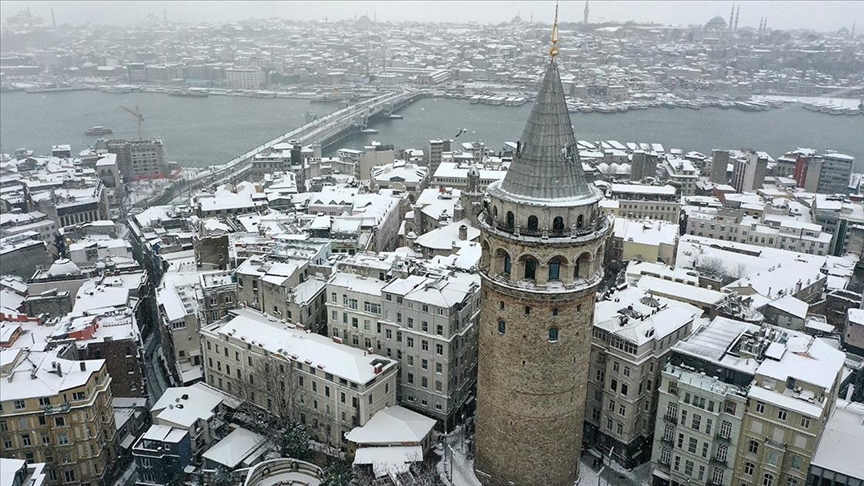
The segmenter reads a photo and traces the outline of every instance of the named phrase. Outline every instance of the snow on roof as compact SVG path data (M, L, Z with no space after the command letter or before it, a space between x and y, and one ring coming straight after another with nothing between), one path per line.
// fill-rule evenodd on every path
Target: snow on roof
M345 288L348 290L368 295L380 296L383 288L387 286L387 282L358 275L341 272L336 272L330 279L328 284Z
M809 308L809 304L798 299L791 295L786 295L786 296L771 302L768 305L791 315L802 319L806 318L807 313Z
M139 440L150 440L160 442L178 443L189 433L185 430L165 425L154 424L143 434Z
M715 317L709 324L701 326L693 332L691 336L685 340L677 343L674 348L677 352L681 352L733 368L754 373L758 366L758 362L754 359L740 359L727 354L730 348L739 338L742 334L756 332L760 326L722 317Z
M833 348L821 339L815 338L805 334L792 331L784 331L790 334L789 340L785 343L786 351L779 360L767 359L759 366L758 373L785 382L789 377L829 390L835 382L839 372L844 367L845 354Z
M435 420L400 406L392 406L380 410L363 426L352 429L346 436L348 440L362 446L363 445L420 444L432 431L436 422Z
M663 221L645 220L635 220L623 218L614 218L614 229L615 237L623 239L625 243L630 242L654 246L658 246L661 244L674 245L679 233L679 225Z
M384 370L396 366L396 362L388 358L337 343L327 337L297 329L287 323L256 312L250 309L243 308L231 310L228 317L205 328L206 330L238 339L245 337L250 344L253 340L267 351L284 356L296 356L295 360L300 362L311 361L314 366L322 365L324 371L356 383L365 384L377 376L373 362L383 364Z
M663 195L674 196L676 191L675 187L668 185L658 186L635 184L611 184L610 187L613 194L640 194Z
M90 379L93 374L98 373L105 365L105 359L74 361L59 358L56 351L48 352L40 352L14 348L10 349L0 349L0 362L4 367L18 361L10 373L15 377L11 380L4 379L2 386L2 401L57 395L63 391L84 386ZM54 372L58 367L62 372L62 376ZM35 378L31 380L31 374L35 369ZM80 369L83 363L84 369Z
M861 452L864 447L864 404L838 399L835 408L823 428L822 435L810 465L821 467L827 470L846 475L852 478L864 478L864 463L861 459Z
M595 305L594 325L633 343L637 346L655 339L659 340L692 322L702 314L701 310L694 306L660 297L655 297L637 287L629 287L612 295L612 300L602 300ZM626 315L626 321L621 320Z
M864 309L850 308L852 309L848 309L847 314L848 320L850 324L855 325L864 326Z
M467 226L467 241L473 241L478 239L480 235L480 230L473 227L467 218L462 220L453 222L442 226L436 229L423 234L415 240L416 244L426 248L437 250L448 250L452 249L454 242L460 241L459 234L459 230L462 225Z
M263 436L245 429L241 427L237 427L226 437L214 445L202 455L203 458L225 466L232 470L240 464L246 458L265 445L267 439Z
M395 475L408 472L412 463L423 461L423 452L421 446L394 446L392 447L368 447L358 449L355 454L354 465L371 464L375 477L380 477L390 475Z
M758 400L769 402L784 409L793 410L804 415L815 418L821 417L822 411L822 404L815 401L813 403L782 393L757 386L752 386L748 392L748 397Z
M675 300L682 299L689 301L697 302L704 305L713 305L725 298L726 294L722 292L671 281L645 275L641 278L637 284L638 287L650 292Z
M175 387L167 388L164 393L151 409L151 414L157 423L168 423L179 427L190 428L199 420L207 421L213 416L216 409L224 401L225 395L211 388L197 384L189 387Z

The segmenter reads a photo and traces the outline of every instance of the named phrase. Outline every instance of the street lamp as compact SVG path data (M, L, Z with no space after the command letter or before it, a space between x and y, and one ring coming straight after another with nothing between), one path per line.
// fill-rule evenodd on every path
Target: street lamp
M601 481L602 473L605 469L606 467L605 458L606 457L601 454L601 458L602 466L598 473L598 486L601 486ZM612 455L614 451L614 445L610 450L609 459L610 457L610 464L611 466Z

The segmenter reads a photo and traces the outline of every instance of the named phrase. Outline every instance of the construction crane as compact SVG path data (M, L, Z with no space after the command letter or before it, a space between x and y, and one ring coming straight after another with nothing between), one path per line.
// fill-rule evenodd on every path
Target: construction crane
M139 109L137 105L134 111L124 106L120 106L123 110L129 113L135 117L136 123L137 125L138 139L142 139L142 123L144 122L144 118Z

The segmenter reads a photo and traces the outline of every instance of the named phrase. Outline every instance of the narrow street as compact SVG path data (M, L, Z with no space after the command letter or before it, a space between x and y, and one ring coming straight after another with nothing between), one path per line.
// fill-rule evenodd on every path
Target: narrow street
M145 341L143 349L144 355L144 369L147 380L148 391L150 396L150 404L155 404L168 386L162 371L162 366L159 360L159 348L161 347L157 338L158 332L154 331L148 337Z

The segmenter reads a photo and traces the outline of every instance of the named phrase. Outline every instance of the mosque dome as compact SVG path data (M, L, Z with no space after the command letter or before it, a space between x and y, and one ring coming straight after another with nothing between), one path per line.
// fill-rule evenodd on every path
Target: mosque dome
M716 16L707 22L705 26L705 30L716 31L723 30L727 29L727 23L721 16Z
M59 259L52 264L48 271L48 276L56 277L74 275L80 275L81 271L76 264L67 259Z

